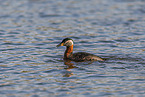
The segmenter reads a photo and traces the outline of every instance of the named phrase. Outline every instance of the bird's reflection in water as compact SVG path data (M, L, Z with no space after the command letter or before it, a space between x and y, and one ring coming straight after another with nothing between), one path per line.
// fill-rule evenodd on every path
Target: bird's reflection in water
M64 73L63 77L70 77L74 74L71 72L71 69L78 68L80 68L75 65L82 64L80 65L84 64L82 65L88 65L93 63L95 61L83 62L75 62L68 59L66 59L65 58L64 63L66 66L64 69L66 70L65 75Z
M72 74L73 76L73 74L70 69L76 68L78 67L74 66L74 62L73 64L72 61L68 59L66 60L64 60L64 64L68 67L63 68L67 70L67 72L64 72L66 73L62 76L65 77L71 77Z

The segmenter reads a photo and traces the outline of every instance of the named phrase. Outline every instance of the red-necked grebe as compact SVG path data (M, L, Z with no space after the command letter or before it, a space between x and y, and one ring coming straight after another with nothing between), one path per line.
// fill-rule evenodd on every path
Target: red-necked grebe
M98 57L95 55L89 53L83 52L81 52L73 53L73 40L69 38L65 38L61 43L57 45L57 47L62 46L66 46L66 49L64 55L64 59L68 59L74 61L80 62L81 61L104 61L102 58Z

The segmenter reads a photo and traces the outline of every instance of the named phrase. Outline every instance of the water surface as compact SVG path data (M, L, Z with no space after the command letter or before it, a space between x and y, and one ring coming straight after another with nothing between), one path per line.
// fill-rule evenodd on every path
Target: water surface
M1 0L0 3L0 49L0 93L1 97L51 97L84 97L109 96L120 97L125 96L141 97L145 96L145 24L145 0ZM69 64L64 63L63 58L65 47L56 48L57 44L62 41L65 37L71 37L74 41L74 52L83 51L95 54L107 60L103 62L72 62Z

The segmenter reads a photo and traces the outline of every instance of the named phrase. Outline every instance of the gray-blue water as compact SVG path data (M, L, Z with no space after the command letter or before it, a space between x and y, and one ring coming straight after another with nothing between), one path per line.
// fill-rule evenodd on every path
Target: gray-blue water
M145 96L145 0L0 0L0 97L97 97L101 96L114 97L141 97ZM106 59L106 62L77 62L79 63L72 62L73 65L68 65L64 63L63 58L65 47L56 48L56 45L62 41L66 37L71 37L74 41L74 52L82 51L94 54Z

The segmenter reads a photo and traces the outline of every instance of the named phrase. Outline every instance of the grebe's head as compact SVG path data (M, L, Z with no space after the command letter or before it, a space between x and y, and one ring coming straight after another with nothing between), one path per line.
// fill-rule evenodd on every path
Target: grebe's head
M70 38L67 38L63 39L63 40L59 45L58 43L57 47L61 46L65 46L68 47L73 45L73 40Z

